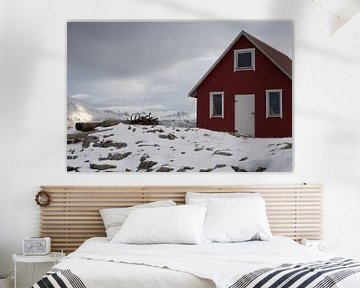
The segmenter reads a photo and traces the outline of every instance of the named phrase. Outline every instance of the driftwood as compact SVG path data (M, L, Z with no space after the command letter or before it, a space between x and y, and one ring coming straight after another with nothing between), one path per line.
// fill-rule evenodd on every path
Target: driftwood
M131 114L130 119L127 120L128 125L129 124L136 125L159 125L159 122L158 118L155 118L151 116L151 113L147 114L149 115L143 115L145 116Z
M75 125L76 130L84 132L90 132L94 131L98 127L108 127L117 125L120 123L136 125L159 125L159 121L158 118L151 117L151 113L148 114L143 116L134 114L131 114L130 119L125 120L105 120L101 122L77 122Z

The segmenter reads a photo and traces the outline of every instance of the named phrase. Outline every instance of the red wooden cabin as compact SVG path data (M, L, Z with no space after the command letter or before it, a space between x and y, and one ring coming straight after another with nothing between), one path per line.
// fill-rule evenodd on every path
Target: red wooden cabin
M197 98L197 127L218 131L235 132L241 135L246 135L256 137L292 137L292 60L284 54L244 31L242 31L189 93L189 96Z

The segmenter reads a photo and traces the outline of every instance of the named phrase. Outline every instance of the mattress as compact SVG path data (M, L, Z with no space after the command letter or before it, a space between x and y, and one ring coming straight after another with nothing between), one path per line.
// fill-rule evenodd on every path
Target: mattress
M238 281L244 278L248 279L250 275L254 275L254 271L264 271L273 274L271 269L280 266L285 271L289 271L292 264L307 263L318 266L318 261L325 261L320 264L333 265L330 259L338 259L336 255L313 250L303 246L285 237L274 237L273 241L251 241L239 243L206 243L198 245L179 245L169 244L147 245L113 244L109 242L104 238L92 238L86 241L74 252L70 254L54 267L56 271L70 271L83 282L83 286L76 287L117 287L126 288L131 287L150 288L177 287L209 288L216 287L220 288L239 287L282 287L280 286L246 286L237 285ZM359 263L355 263L346 271L352 271L347 276L329 286L320 287L344 287L355 288L360 287ZM296 271L309 271L308 267L293 266ZM298 286L294 287L307 287L312 288L316 286ZM277 283L275 278L272 283Z

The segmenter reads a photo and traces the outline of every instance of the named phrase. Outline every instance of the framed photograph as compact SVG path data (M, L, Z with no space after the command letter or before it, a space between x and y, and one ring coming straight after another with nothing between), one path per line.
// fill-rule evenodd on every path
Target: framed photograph
M292 127L293 116L292 75L293 41L293 23L289 21L192 21L88 22L72 21L67 23L67 171L72 172L291 172L293 152Z

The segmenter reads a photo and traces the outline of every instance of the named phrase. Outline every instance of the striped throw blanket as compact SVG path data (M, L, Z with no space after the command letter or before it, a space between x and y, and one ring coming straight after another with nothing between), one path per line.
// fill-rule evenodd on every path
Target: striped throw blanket
M228 288L330 288L335 286L339 282L349 276L360 272L360 262L351 259L339 258L334 258L327 261L320 261L302 264L285 264L275 268L269 268L261 269L245 275Z
M334 258L327 261L319 261L310 263L296 264L284 264L275 268L264 268L250 273L243 276L228 288L327 288L336 287L337 283L349 276L360 272L360 262L351 259L339 258ZM54 268L45 275L42 279L32 286L32 288L86 288L82 280L68 269L64 270Z
M34 288L59 288L57 287L64 288L86 288L82 281L78 276L74 274L68 269L64 270L58 269L53 268L52 270L47 273L44 277L31 287Z

